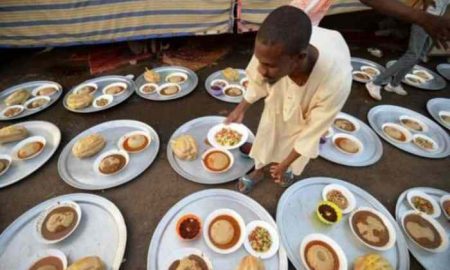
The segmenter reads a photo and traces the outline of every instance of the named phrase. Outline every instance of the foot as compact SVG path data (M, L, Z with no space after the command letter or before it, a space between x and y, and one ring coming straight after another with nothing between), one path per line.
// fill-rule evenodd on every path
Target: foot
M370 82L366 84L366 89L367 89L370 96L374 99L380 101L382 98L380 93L381 87L382 86L376 85L372 82Z
M387 84L384 89L389 92L393 92L399 95L405 96L406 94L407 96L407 91L405 91L403 87L400 85L396 86L392 86L389 82L388 86Z
M237 186L238 190L242 193L247 194L252 190L254 186L262 180L264 179L264 172L261 170L254 170L254 171L247 175L240 178L239 178Z
M295 177L292 171L290 170L289 170L285 172L283 176L282 181L278 182L278 183L281 187L286 188L293 184L295 181Z

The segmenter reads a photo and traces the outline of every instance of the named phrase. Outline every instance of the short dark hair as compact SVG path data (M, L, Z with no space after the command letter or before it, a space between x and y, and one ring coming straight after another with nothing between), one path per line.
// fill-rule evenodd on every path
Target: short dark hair
M300 9L292 6L282 6L272 11L264 21L259 30L256 37L257 41L267 45L282 44L287 54L293 55L299 53L305 49L306 49L310 41L312 30L312 26L311 21L307 14Z

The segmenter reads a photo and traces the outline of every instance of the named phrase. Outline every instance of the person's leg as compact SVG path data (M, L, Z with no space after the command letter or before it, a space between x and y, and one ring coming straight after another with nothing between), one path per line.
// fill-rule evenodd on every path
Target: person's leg
M237 187L240 192L243 193L247 194L248 193L252 190L254 186L264 179L265 174L264 173L265 166L261 164L255 164L255 170L248 174L244 176L239 178L238 181Z
M430 36L426 33L424 29L417 25L413 25L411 29L411 33L409 45L407 52L397 61L399 68L398 72L394 76L391 82L391 86L395 88L400 85L403 79L414 67L422 56L428 52L432 43Z

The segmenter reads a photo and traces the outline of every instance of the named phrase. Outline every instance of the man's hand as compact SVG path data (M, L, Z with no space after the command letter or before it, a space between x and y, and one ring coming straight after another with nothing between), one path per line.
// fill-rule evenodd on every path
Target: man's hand
M270 169L270 173L272 178L275 182L276 183L280 183L283 179L284 174L287 170L289 168L282 163L277 164L275 164L271 165Z
M430 35L434 41L437 47L441 48L448 49L447 41L450 41L450 18L437 16L429 14L427 14L427 19L419 25Z
M225 121L225 124L236 123L242 123L243 119L244 119L245 113L243 112L238 108L236 108L229 114Z

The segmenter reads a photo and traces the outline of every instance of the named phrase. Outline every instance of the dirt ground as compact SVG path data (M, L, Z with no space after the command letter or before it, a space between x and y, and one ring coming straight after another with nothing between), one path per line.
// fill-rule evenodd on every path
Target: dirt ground
M168 140L172 133L182 124L197 117L208 115L225 115L235 106L214 99L205 92L204 83L208 75L217 70L230 66L244 69L251 56L251 42L238 46L215 66L198 71L199 84L196 90L187 97L171 102L151 102L134 95L121 105L107 111L93 114L75 114L64 109L61 100L43 112L25 119L50 121L61 129L62 139L59 149L47 164L26 179L6 188L0 190L0 232L4 229L23 213L35 205L55 196L72 193L85 192L71 187L61 180L57 172L57 161L63 147L75 136L86 129L103 122L118 119L132 119L142 121L152 126L159 134L162 144L156 161L142 174L132 181L119 187L103 191L87 192L100 195L114 202L122 212L126 222L128 235L127 245L122 269L146 269L147 255L150 239L159 221L174 204L186 196L200 190L211 188L235 189L235 182L214 186L201 185L186 180L176 174L167 161L166 150ZM450 191L450 182L449 159L433 160L417 157L403 152L383 141L384 154L379 162L372 166L361 168L352 168L334 164L318 157L310 163L301 178L324 176L342 179L357 185L370 193L386 206L390 212L394 213L396 201L401 192L411 187L424 186L437 188ZM77 49L60 49L37 55L33 51L14 51L15 57L10 57L0 66L0 88L5 88L12 85L31 80L55 80L62 84L65 92L77 84L91 77L85 64L74 63L67 58ZM425 105L429 99L437 97L450 97L449 87L441 91L422 91L407 87L409 95L405 97L383 92L383 101L377 102L370 98L361 84L354 83L350 97L343 110L367 123L367 113L374 106L384 104L403 106L428 116ZM264 181L249 195L275 216L277 203L284 190L270 181ZM244 123L256 131L263 103L259 103L249 111ZM146 63L116 69L112 74L141 74ZM388 55L378 60L367 54L364 48L355 48L351 50L353 56L373 59L382 64L396 55ZM411 269L423 269L416 260L411 256ZM434 59L428 66L432 67L445 59ZM231 42L240 42L234 38Z

